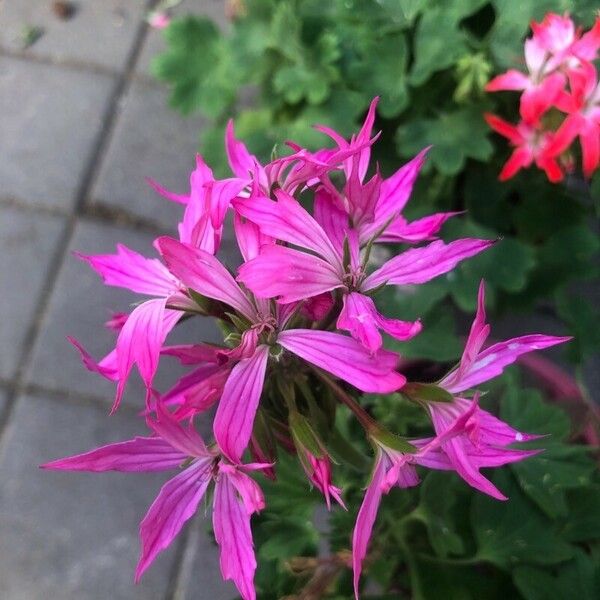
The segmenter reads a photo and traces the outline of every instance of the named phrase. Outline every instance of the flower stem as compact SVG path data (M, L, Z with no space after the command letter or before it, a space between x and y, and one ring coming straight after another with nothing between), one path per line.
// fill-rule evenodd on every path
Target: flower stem
M357 418L365 430L369 432L379 428L379 426L375 420L363 409L355 399L351 396L337 383L321 370L315 367L311 367L319 379L328 386L330 390L334 393L338 400L349 408Z

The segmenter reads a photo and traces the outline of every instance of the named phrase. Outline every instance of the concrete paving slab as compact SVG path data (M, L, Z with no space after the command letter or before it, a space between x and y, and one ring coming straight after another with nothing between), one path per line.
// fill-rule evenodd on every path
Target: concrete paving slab
M36 316L35 312L48 270L55 255L57 245L65 223L65 218L37 214L12 208L0 207L0 279L2 286L0 297L0 377L8 379L15 375L26 338L29 327Z
M0 3L0 46L12 51L19 51L23 49L25 27L41 27L41 36L25 52L31 56L49 58L58 61L72 61L105 67L117 71L123 69L135 38L138 27L145 15L147 0L80 0L72 3L75 7L72 16L66 19L60 19L53 7L55 3L51 0L6 0Z
M181 206L162 198L148 186L145 177L151 177L167 188L178 193L189 193L189 175L195 165L195 157L203 121L200 117L184 118L167 107L167 90L135 81L123 102L121 115L92 195L94 203L124 210L141 218L155 222L173 231L181 215Z
M72 600L142 599L151 600L164 598L175 556L174 547L162 553L137 586L132 582L139 550L138 529L139 523L162 485L168 478L168 474L106 473L100 474L45 471L37 467L44 462L145 433L139 418L120 414L110 418L98 407L65 403L44 396L19 398L1 448L0 467L2 482L0 492L0 597L12 600L31 600L45 598Z
M82 175L93 149L94 143L103 123L103 116L115 82L112 77L0 56L0 192L1 196L50 207L67 209L73 206Z

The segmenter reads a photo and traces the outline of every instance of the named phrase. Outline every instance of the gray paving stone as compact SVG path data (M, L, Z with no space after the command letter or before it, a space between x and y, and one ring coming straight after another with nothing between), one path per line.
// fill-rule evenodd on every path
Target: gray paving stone
M80 72L55 66L38 64L4 56L0 58L0 178L0 194L4 197L11 197L53 207L69 208L73 203L82 172L91 153L95 139L102 125L102 117L114 83L110 76Z
M148 220L152 220L173 230L181 215L181 206L157 195L146 183L145 178L151 177L168 189L180 193L187 193L189 189L189 175L195 165L195 159L202 122L200 117L184 118L167 107L167 90L142 83L135 82L123 103L122 112L92 196L94 202L119 208Z
M45 471L38 468L41 463L144 433L140 419L122 413L110 418L98 407L65 403L45 397L24 397L19 399L4 440L0 460L1 483L0 492L0 597L9 600L37 600L41 598L59 598L63 600L160 599L164 597L175 554L173 547L163 552L137 586L132 581L139 550L138 525L161 486L168 478L168 474L77 473Z
M40 333L28 373L28 381L42 386L105 397L111 402L114 395L114 385L99 376L84 369L75 350L65 339L68 334L79 340L94 357L100 358L115 346L115 334L104 327L103 323L110 317L111 311L129 311L132 303L138 302L142 297L123 289L105 286L88 265L72 257L67 257L56 283L47 314ZM70 249L88 253L113 253L117 242L121 242L147 256L157 256L151 245L154 236L123 228L86 222L81 222L77 227ZM202 340L220 341L220 335L212 322L203 318L196 318L175 329L169 339L169 343L189 343ZM181 372L174 359L166 356L162 361L156 381L157 389L164 391L174 382ZM134 368L124 400L140 408L143 404L144 391Z
M190 14L208 18L212 20L224 30L228 24L228 19L226 13L226 2L223 0L188 0L183 2L171 12L172 17L174 18ZM135 72L140 75L151 75L151 65L152 59L166 48L166 45L161 31L150 28L147 34L141 54L136 67Z
M195 519L191 533L188 547L184 556L181 567L178 594L174 597L178 600L231 600L240 596L232 582L224 582L220 576L219 557L219 551L210 532L210 524L211 514L209 510L204 518L199 514Z
M34 312L37 306L46 274L54 255L59 238L64 226L64 218L38 215L5 207L0 207L0 279L2 286L0 297L0 377L9 378L15 374L29 325L35 317Z
M0 45L10 50L21 50L23 45L22 29L27 26L41 27L44 33L26 52L34 56L49 57L55 60L68 60L100 65L112 69L119 70L123 68L132 45L138 25L145 14L146 0L77 0L75 14L69 20L61 20L52 9L53 1L29 0L6 0L0 4Z

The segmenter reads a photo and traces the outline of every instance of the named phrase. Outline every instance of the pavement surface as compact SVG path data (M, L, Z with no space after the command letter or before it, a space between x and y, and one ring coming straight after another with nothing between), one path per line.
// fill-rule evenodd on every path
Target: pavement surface
M144 178L149 175L175 191L186 193L202 123L201 118L181 118L167 107L165 89L150 78L149 64L163 46L160 32L148 28L144 17L155 2L146 0L77 0L75 13L68 21L57 17L51 0L0 0L0 599L5 600L36 600L53 597L63 600L227 600L236 596L234 587L221 581L216 547L207 533L208 521L203 514L191 522L175 544L158 558L138 586L132 581L139 550L138 525L166 478L163 474L96 474L45 472L37 468L40 463L144 432L137 413L144 399L140 382L132 382L121 411L109 418L113 386L86 371L65 336L74 335L98 358L114 345L114 334L102 327L110 312L128 310L136 297L123 290L105 287L91 269L72 256L72 251L110 253L118 240L151 256L151 242L157 235L173 233L181 211L149 190ZM187 0L178 10L207 15L225 25L224 0ZM188 335L211 339L217 332L202 322ZM23 49L25 32L37 29L43 33L29 48ZM159 375L159 385L177 375L177 368L168 365Z

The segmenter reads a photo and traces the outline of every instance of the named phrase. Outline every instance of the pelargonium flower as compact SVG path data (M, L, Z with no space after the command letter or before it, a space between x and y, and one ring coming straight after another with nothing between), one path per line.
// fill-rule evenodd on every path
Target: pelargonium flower
M249 327L244 334L249 343L244 354L232 369L223 388L214 423L215 437L223 453L237 463L250 440L255 415L262 390L270 354L279 346L307 362L327 371L364 391L385 393L397 390L405 383L405 378L394 370L398 360L396 353L382 350L372 354L352 339L336 333L309 329L286 329L293 311L285 308L254 300L242 290L222 264L213 256L201 250L164 236L156 242L169 269L189 288L201 295L224 303L247 319Z
M232 463L213 449L209 449L193 427L184 427L159 404L156 419L149 418L147 422L154 435L150 437L138 437L122 442L110 444L85 453L61 459L42 465L44 469L99 472L110 471L135 472L153 472L180 468L179 473L164 485L140 525L141 550L135 577L137 583L159 553L168 547L179 533L184 525L196 512L212 481L215 485L213 504L213 525L216 540L220 547L220 565L224 579L232 579L244 600L256 600L253 580L256 566L250 526L251 515L264 509L264 497L258 485L247 473L266 468L271 465Z
M337 322L338 328L350 331L351 335L374 353L381 348L382 340L379 329L400 340L410 339L420 331L420 324L385 318L379 314L369 294L383 285L404 285L424 283L451 270L461 261L477 254L492 245L494 241L474 239L459 240L448 244L436 240L423 248L414 248L396 256L372 273L368 274L357 236L354 231L347 231L336 217L331 204L322 205L314 218L290 195L278 189L276 193L277 201L262 197L249 201L239 199L234 202L235 208L242 215L259 226L262 233L305 250L279 245L265 246L257 257L240 266L238 279L259 298L278 298L279 302L285 304L300 301L341 287L343 294L343 306Z
M600 87L595 67L590 62L582 62L578 69L571 69L568 73L571 93L563 92L556 102L557 108L566 113L567 117L556 132L549 147L549 151L555 154L560 154L568 148L577 136L580 140L583 158L583 172L585 177L590 178L600 163Z
M572 338L535 334L523 336L494 344L482 350L490 331L490 326L485 323L485 289L482 281L479 290L477 312L459 365L439 381L438 386L453 396L452 402L428 402L427 406L437 435L442 437L461 415L473 410L463 434L456 436L440 445L445 458L435 466L431 464L427 465L433 468L449 468L454 470L473 487L498 499L507 499L489 480L479 473L479 468L497 466L525 458L531 453L507 448L512 443L532 440L536 436L518 431L483 409L472 407L477 401L464 398L460 394L501 374L505 367L515 362L520 355L566 342Z
M486 113L484 117L489 126L496 132L509 140L515 149L501 171L499 177L502 182L515 176L519 170L530 167L534 163L545 172L549 180L554 183L563 179L564 174L556 158L558 153L554 147L555 135L550 132L546 132L528 124L523 121L515 126L495 115Z

